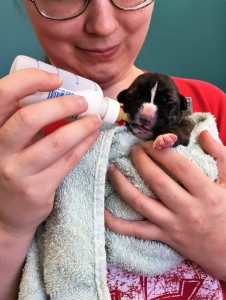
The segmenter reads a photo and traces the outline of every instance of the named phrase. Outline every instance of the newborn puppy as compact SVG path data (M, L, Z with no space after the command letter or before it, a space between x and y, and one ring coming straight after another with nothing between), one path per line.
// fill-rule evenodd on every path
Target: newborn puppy
M194 125L191 119L184 114L187 110L187 101L185 97L181 95L172 79L166 75L158 73L144 73L136 78L134 82L130 85L128 89L124 90L119 93L117 98L120 103L123 103L125 113L127 113L129 118L128 125L134 133L136 135L145 139L155 139L153 146L159 149L165 147L176 146L180 144L187 145L189 141L190 135Z

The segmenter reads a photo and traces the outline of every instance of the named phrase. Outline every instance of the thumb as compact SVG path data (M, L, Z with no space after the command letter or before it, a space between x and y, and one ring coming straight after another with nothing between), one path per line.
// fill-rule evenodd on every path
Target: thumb
M203 149L211 156L217 161L217 163L219 171L219 182L225 182L226 184L226 147L218 141L206 130L203 130L199 135L199 141Z

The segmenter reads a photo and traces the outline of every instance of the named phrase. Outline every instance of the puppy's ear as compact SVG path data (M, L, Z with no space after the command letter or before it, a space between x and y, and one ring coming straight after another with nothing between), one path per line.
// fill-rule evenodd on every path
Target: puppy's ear
M117 100L121 103L124 103L125 96L127 92L127 89L124 89L126 90L122 90L117 96Z
M180 106L181 110L187 110L188 106L187 105L187 101L185 97L183 95L179 94L180 102Z

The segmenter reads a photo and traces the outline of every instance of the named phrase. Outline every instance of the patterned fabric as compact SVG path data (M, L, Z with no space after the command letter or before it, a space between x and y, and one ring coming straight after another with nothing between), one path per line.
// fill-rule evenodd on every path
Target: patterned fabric
M107 275L108 279L108 285L111 295L111 300L162 300L171 299L180 300L184 299L191 300L223 300L223 293L219 281L206 274L195 264L187 260L165 273L161 275L150 277L139 276L128 272L118 267L109 266Z

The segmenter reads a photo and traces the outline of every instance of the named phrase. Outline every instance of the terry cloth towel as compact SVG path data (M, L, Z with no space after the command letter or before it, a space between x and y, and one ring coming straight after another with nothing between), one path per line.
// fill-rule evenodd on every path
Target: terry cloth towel
M115 234L104 228L104 205L116 215L128 219L138 220L143 218L123 202L112 189L106 177L107 166L111 163L116 163L136 186L148 195L155 196L144 183L133 167L129 157L129 152L132 145L144 142L135 136L124 126L104 125L97 141L80 162L66 177L57 190L53 211L46 221L40 226L27 257L20 286L19 300L98 300L109 300L110 296L107 284L106 272L107 264L114 264L141 274L155 275L165 272L183 260L182 256L166 245L157 241L147 241ZM197 137L198 133L205 129L209 130L214 137L218 140L218 133L214 117L208 113L195 113L192 117L196 125L191 135L188 147L178 146L174 149L191 160L199 167L214 181L218 175L217 165L214 159L208 155L200 148Z

